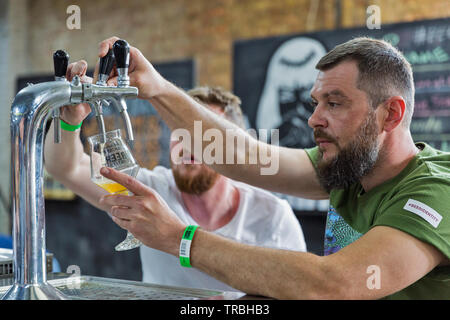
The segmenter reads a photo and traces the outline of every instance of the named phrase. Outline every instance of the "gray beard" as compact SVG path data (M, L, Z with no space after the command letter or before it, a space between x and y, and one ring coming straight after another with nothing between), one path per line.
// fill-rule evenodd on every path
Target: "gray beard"
M350 142L348 146L339 150L337 156L331 160L326 162L322 160L323 154L319 149L318 175L320 184L328 193L333 189L346 189L358 182L372 171L379 157L378 134L378 130L374 112L368 115L368 119L361 125L354 140Z

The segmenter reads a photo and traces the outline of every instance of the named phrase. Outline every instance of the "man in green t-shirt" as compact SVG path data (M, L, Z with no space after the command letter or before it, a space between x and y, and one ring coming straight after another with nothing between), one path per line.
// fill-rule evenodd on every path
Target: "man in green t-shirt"
M277 192L313 199L330 199L331 208L348 226L354 230L351 243L328 256L257 247L235 242L202 229L195 230L189 248L182 253L189 256L191 265L247 293L285 299L377 299L381 298L450 299L449 267L450 263L450 209L447 204L450 193L450 155L434 149L423 143L414 143L409 129L414 107L414 87L411 67L400 52L386 42L367 38L357 38L336 47L324 56L315 67L320 71L311 92L314 111L308 122L313 129L317 147L309 150L269 147L276 156L278 170L269 176L261 171L268 164L258 157L258 151L268 147L243 130L213 114L160 76L138 49L130 47L130 84L138 87L140 98L149 100L171 129L184 128L195 141L202 141L204 149L209 143L196 135L194 121L201 119L203 130L214 129L225 136L232 129L237 139L245 139L246 144L231 145L224 139L214 142L223 146L223 155L238 160L234 165L224 162L208 162L210 166L223 175ZM103 175L126 186L135 196L112 195L101 198L102 205L109 207L114 221L120 226L130 231L146 245L179 256L181 243L187 246L186 240L181 241L186 225L176 217L156 193L138 182L115 171L105 169ZM100 43L99 56L104 56L117 38L113 37ZM114 76L109 82L117 83Z

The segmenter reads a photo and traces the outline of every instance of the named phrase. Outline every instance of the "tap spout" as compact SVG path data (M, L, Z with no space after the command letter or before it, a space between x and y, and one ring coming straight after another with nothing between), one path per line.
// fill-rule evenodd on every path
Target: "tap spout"
M127 111L127 107L125 99L121 97L121 98L118 99L113 97L114 98L108 99L111 103L116 109L120 114L123 120L123 123L125 128L127 139L129 145L132 146L132 145L134 141L134 137L131 123L129 115Z
M102 102L101 100L97 100L97 101L93 103L91 101L89 104L94 111L97 123L101 136L102 143L106 142L106 132L103 114Z
M111 87L98 85L94 85L85 83L83 86L83 96L84 100L89 101L101 99L107 100L111 102L111 103L121 115L123 120L127 136L128 143L131 144L133 143L134 139L131 123L127 110L126 98L136 98L138 95L138 89L135 87L126 86L128 87Z

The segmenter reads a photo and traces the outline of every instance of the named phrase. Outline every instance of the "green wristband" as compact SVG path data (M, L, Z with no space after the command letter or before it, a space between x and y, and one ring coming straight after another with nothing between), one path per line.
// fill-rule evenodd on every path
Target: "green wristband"
M194 234L198 227L198 226L194 225L191 225L187 226L183 234L182 239L180 243L179 257L181 266L190 268L191 267L190 260L190 248L191 244Z
M78 129L82 126L83 121L82 121L77 125L71 125L67 123L62 120L60 120L61 129L65 130L66 131L72 131L72 132L77 130Z

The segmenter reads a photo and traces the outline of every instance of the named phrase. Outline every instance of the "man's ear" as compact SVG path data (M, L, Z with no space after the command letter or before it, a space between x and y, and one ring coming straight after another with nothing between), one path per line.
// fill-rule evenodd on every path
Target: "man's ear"
M382 125L383 131L389 132L395 129L402 121L405 115L406 105L404 99L400 96L393 96L387 100L379 107L383 108L384 118Z

